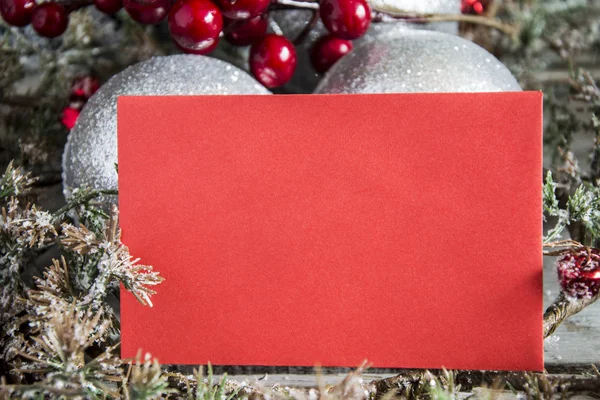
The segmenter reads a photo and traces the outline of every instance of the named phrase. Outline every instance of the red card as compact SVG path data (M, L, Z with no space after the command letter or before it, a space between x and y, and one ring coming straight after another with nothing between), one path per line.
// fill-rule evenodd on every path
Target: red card
M514 93L151 97L121 97L118 101L119 159L119 199L124 240L133 254L157 269L167 279L158 286L153 308L143 307L127 292L122 295L122 357L134 356L139 347L154 354L162 363L235 365L356 366L365 358L378 367L532 370L543 370L542 311L542 209L541 92Z

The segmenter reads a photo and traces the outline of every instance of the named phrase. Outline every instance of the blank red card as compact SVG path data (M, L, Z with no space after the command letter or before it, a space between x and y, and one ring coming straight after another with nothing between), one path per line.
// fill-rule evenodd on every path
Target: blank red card
M356 366L365 358L378 367L532 370L543 369L542 314L541 93L523 93L340 95L120 97L118 101L119 199L124 242L134 255L164 275L152 308L141 306L129 292L122 295L122 357L131 357L141 348L157 356L162 363L189 364L304 366Z

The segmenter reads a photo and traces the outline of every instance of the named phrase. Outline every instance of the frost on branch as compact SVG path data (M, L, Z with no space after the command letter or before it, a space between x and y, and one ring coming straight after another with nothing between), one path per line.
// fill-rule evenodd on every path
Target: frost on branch
M13 239L19 247L40 248L56 237L57 233L53 224L53 218L51 214L45 211L38 210L35 206L26 205L24 208L20 207L19 200L13 197L10 200L7 207L2 207L2 214L0 217L0 230L2 234Z
M57 310L64 310L72 308L75 304L76 298L71 286L67 264L63 256L59 262L57 259L52 260L53 264L45 270L42 278L35 277L34 281L36 288L28 291L27 304L31 311L28 316L29 324L37 332L52 317Z
M0 198L4 198L12 196L18 196L26 192L35 181L30 175L29 173L23 173L20 167L14 168L12 160L7 167L3 176L0 180Z
M114 397L118 396L115 383L121 381L122 370L120 359L113 354L115 347L108 347L91 361L86 355L86 350L102 341L110 326L110 321L104 317L102 308L96 312L84 311L72 304L62 309L57 309L51 312L39 335L31 337L19 354L26 362L20 367L19 372L45 375L45 379L37 385L29 386L16 385L11 388L14 392L31 394L36 393L53 393L57 397L64 396L70 398L86 398L107 395Z
M78 227L68 224L63 224L63 231L64 237L61 241L66 248L81 255L98 255L97 267L98 275L83 300L83 304L94 304L103 299L109 287L119 282L129 291L144 305L153 306L150 297L157 292L148 287L157 285L164 280L157 272L152 272L152 267L138 264L139 259L134 259L130 254L128 249L121 241L121 231L118 226L118 209L114 206L101 238L83 226Z
M551 172L548 172L543 190L544 210L547 215L559 218L554 228L550 230L544 239L544 243L549 243L558 238L567 226L574 222L579 222L585 227L587 235L592 239L600 238L600 188L591 185L586 183L581 184L567 200L565 208L561 208L555 193L557 185L553 180Z
M148 352L143 357L140 350L135 359L135 363L133 359L129 366L128 377L124 386L125 398L136 399L157 399L175 390L169 388L169 383L166 374L164 374L157 359L152 357Z
M20 275L27 266L28 257L45 247L54 242L57 234L51 214L29 205L22 207L20 199L14 196L24 194L34 180L10 163L0 181L0 200L2 204L0 211L0 358L9 359L14 352L14 347L9 344L18 339L16 319L17 315L23 311L24 305L18 300L24 293L25 285Z

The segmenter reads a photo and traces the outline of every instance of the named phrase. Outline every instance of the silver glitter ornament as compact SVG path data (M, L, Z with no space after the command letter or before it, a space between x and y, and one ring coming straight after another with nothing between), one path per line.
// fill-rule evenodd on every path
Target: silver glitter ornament
M460 14L460 0L429 0L425 1L421 0L369 0L371 7L375 10L387 12L402 12L423 13Z
M115 165L117 161L117 120L116 115L117 97L123 95L191 95L224 94L269 94L271 93L245 72L226 62L208 57L196 55L173 55L175 56L158 57L134 65L114 76L100 88L84 107L68 139L63 155L63 191L67 199L71 197L73 189L83 187L102 189L118 189L118 180ZM116 197L106 201L116 201Z
M520 86L507 68L486 50L469 41L453 35L430 31L418 31L409 30L399 33L386 35L357 47L348 55L344 57L329 70L314 93L370 93L435 92L476 92L521 91Z

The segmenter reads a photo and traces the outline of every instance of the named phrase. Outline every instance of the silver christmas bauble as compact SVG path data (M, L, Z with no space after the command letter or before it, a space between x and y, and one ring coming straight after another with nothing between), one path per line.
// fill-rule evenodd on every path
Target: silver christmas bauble
M63 189L66 199L70 198L73 188L85 187L100 189L117 189L118 183L116 168L117 158L117 122L116 117L117 97L123 95L190 95L235 94L269 94L271 93L245 72L226 62L209 57L194 55L173 55L175 56L157 57L134 65L114 76L100 88L84 107L68 139L63 155ZM106 201L116 201L116 197Z
M314 93L361 93L426 92L475 92L520 91L520 86L509 70L491 54L474 43L456 36L432 31L419 31L407 30L402 32L386 35L357 47L333 66L326 74Z
M402 12L437 14L437 13L444 14L455 14L460 13L460 0L429 0L425 1L421 0L368 0L373 9L378 11L393 12L397 13Z

